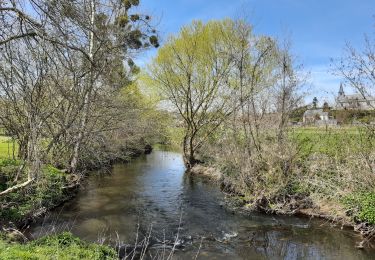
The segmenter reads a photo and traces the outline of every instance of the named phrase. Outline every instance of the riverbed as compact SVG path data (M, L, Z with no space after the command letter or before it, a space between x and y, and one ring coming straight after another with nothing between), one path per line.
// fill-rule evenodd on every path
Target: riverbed
M110 172L99 172L91 174L75 198L52 212L42 220L32 225L29 232L31 236L35 238L48 234L64 231L69 231L82 239L95 242L133 244L144 235L152 234L150 241L166 245L165 241L175 241L178 235L179 246L174 255L174 259L193 259L199 251L198 259L370 259L375 259L375 251L370 249L359 250L354 247L360 239L357 233L331 226L329 222L304 218L268 215L257 213L247 215L235 213L225 206L225 197L216 184L206 179L186 174L181 153L166 151L154 151L153 153L136 158L131 163L114 165Z

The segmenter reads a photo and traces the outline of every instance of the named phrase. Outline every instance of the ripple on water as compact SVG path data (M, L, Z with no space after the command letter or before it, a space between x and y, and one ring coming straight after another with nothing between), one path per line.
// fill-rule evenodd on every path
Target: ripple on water
M354 233L330 227L327 223L292 217L270 216L254 213L249 216L234 214L223 205L224 197L217 186L204 179L184 174L185 170L181 154L170 152L156 151L149 155L142 156L130 163L115 165L111 175L94 175L89 178L87 187L79 192L78 196L62 208L56 209L49 218L44 221L44 231L55 226L65 227L80 237L97 242L100 234L105 234L113 238L118 236L126 243L132 244L139 223L141 233L145 234L152 224L155 237L173 240L180 226L180 237L193 237L192 245L187 244L184 250L176 252L176 259L192 259L201 245L200 257L204 259L365 259L375 259L374 250L356 250L354 246L357 238ZM35 234L41 233L41 224L32 227L31 231Z

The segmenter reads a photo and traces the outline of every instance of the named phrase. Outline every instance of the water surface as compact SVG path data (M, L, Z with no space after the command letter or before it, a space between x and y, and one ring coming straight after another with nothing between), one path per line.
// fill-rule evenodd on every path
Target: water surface
M136 234L146 234L152 227L152 237L161 240L173 240L177 233L186 242L184 248L175 252L174 259L193 259L199 250L199 259L375 259L375 252L371 250L357 250L354 246L359 240L358 235L353 232L332 227L326 222L293 217L272 216L255 213L248 216L241 214L235 214L224 206L224 196L216 186L207 180L186 174L181 154L167 151L156 151L151 154L140 157L130 163L115 165L109 174L92 174L76 198L53 212L41 222L31 228L31 234L36 237L49 233L68 230L83 239L90 241L123 241L131 245L135 240Z

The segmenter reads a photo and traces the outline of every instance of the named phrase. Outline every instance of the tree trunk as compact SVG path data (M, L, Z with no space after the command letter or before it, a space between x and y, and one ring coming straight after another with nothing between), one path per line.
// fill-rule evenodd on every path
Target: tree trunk
M78 160L80 153L81 145L83 140L89 114L91 98L91 93L93 88L94 82L93 67L94 45L94 34L93 29L94 31L95 15L95 0L91 0L90 3L91 12L90 17L90 21L91 29L89 33L89 54L88 54L90 61L89 85L87 90L85 94L84 101L83 112L81 120L80 127L76 143L74 147L72 159L70 165L70 172L73 173L77 170Z

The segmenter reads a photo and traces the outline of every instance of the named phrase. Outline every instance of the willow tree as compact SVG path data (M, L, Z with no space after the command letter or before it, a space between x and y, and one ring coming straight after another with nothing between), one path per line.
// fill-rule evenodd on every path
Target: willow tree
M233 111L232 99L234 91L231 87L229 82L231 72L235 62L234 56L235 48L231 48L236 42L235 28L237 24L230 20L212 21L205 24L197 21L181 29L179 34L171 37L160 50L150 66L151 77L162 94L179 114L184 123L184 129L183 148L185 163L189 169L198 162L196 153L202 147L209 137L224 121Z

